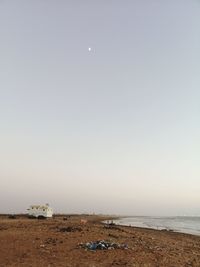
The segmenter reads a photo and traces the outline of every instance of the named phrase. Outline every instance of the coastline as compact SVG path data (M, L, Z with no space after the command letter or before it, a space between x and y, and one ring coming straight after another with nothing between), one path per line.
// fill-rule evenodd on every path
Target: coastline
M93 215L58 215L53 219L44 220L28 219L24 216L16 216L16 219L9 219L5 216L0 215L0 267L9 266L7 267L20 266L30 266L34 267L39 266L73 266L77 267L81 266L85 267L91 266L95 267L102 266L164 266L200 266L200 237L188 234L129 226L111 225L105 225L102 221L118 219L120 217ZM104 251L100 250L93 252L78 247L78 243L84 243L99 240L106 240L121 244L127 244L128 250L117 249ZM66 232L60 230L67 228L72 230Z
M183 216L169 216L171 217L163 216L126 216L122 216L118 218L113 220L113 221L116 225L125 226L130 226L138 228L147 229L152 229L162 231L174 232L178 233L182 233L191 235L200 236L200 232L199 225L191 225L193 224L183 226L183 222L185 219L187 223L188 220L194 219L192 218L198 219L198 223L200 223L200 217L195 216L193 217L187 216L189 217ZM161 223L158 222L161 221ZM178 220L178 225L177 223Z

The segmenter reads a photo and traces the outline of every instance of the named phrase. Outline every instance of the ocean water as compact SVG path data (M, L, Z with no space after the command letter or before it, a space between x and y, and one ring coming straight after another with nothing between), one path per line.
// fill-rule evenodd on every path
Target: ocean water
M133 217L128 217L113 221L117 224L124 225L129 225L138 227L155 229L160 230L172 230L176 232L188 233L189 234L200 235L200 216L198 217L189 217L185 216L179 217L181 216L175 217L158 217L140 216L137 216Z

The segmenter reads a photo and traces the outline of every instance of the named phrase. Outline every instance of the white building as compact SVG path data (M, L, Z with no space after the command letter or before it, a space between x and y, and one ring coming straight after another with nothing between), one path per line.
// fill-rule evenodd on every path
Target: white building
M47 204L43 206L39 205L31 205L29 209L26 210L28 210L28 214L30 217L43 218L51 218L53 214L53 209L49 207L49 205Z

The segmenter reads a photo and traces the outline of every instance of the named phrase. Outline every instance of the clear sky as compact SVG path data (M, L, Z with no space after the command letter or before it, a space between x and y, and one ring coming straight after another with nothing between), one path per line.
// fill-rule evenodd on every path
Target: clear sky
M200 215L200 0L171 0L167 1L155 0L28 0L0 0L0 212L24 212L30 204L50 203L56 212L84 212L149 215Z

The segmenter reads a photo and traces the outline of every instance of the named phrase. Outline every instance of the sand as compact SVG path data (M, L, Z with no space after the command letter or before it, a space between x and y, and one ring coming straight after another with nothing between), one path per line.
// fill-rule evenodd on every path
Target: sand
M171 267L184 266L200 266L200 237L191 235L171 232L123 226L117 226L106 228L100 221L108 218L100 216L73 215L63 220L63 216L57 216L53 219L43 220L29 219L20 215L15 219L10 219L6 216L0 216L0 267L11 266L32 266L36 267L65 266L79 266L83 267L112 266L159 266ZM77 246L80 242L96 241L102 239L122 244L123 243L128 245L130 249L100 250L95 252L87 251ZM89 220L85 225L80 222L81 219ZM71 232L61 231L68 227Z

